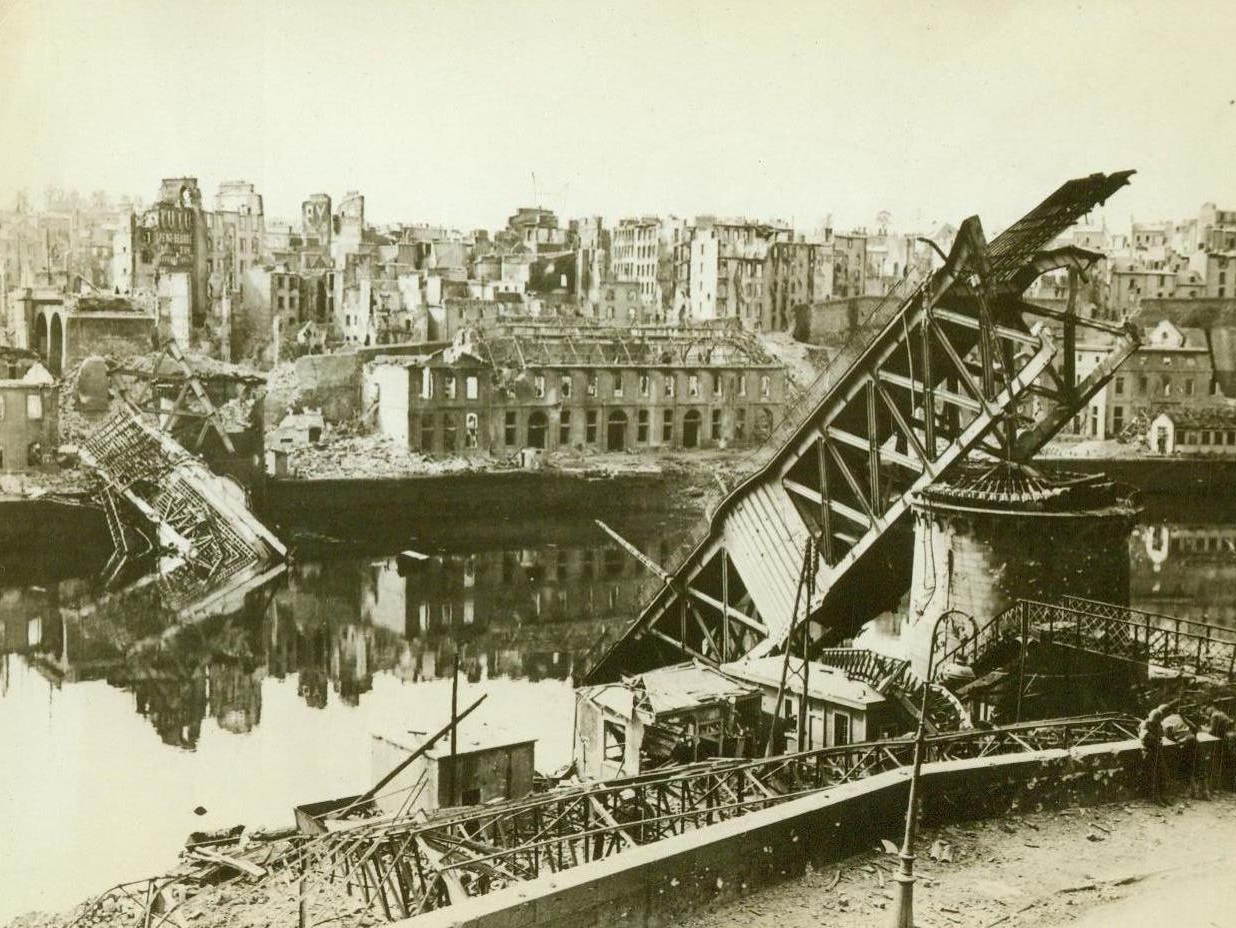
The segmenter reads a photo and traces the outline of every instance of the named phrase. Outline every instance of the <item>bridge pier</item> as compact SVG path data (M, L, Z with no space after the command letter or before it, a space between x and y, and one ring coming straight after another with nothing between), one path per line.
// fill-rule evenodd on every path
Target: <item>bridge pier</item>
M971 616L981 625L1021 598L1052 602L1067 594L1127 605L1129 586L1128 538L1137 509L1120 486L1098 476L1048 475L1022 465L989 462L968 465L953 478L933 484L913 500L915 532L906 653L916 674L925 672L929 630L942 613L953 608Z

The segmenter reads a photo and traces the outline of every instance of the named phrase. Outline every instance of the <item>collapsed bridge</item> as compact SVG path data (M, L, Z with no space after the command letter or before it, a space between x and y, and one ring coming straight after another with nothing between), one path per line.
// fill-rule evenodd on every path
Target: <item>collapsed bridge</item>
M895 601L910 578L887 566L903 560L910 497L972 452L1008 461L1027 461L1081 409L1139 344L1132 327L1035 305L1023 297L1030 285L1045 272L1067 268L1073 283L1102 257L1074 246L1043 251L1055 237L1130 181L1131 170L1070 180L989 244L977 216L966 219L942 267L923 281L902 303L879 306L865 328L878 332L848 344L766 445L760 469L721 500L704 533L663 568L663 580L631 627L587 673L590 683L694 657L714 664L776 652L798 628L803 555L810 541L817 553L803 627L812 653L845 636L878 612L880 599ZM1074 355L1079 334L1106 345L1105 354L1085 377L1077 377Z

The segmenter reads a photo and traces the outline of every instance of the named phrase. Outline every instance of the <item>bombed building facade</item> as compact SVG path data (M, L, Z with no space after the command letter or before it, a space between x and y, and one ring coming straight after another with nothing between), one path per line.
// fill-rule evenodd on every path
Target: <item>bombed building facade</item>
M420 356L379 358L368 367L366 378L370 401L377 405L379 426L385 434L423 453L453 455L508 454L523 448L619 451L637 448L689 448L738 446L762 442L782 417L786 401L785 372L748 337L720 328L676 329L637 327L628 330L530 325L497 327L483 336L473 329L461 331L450 346Z

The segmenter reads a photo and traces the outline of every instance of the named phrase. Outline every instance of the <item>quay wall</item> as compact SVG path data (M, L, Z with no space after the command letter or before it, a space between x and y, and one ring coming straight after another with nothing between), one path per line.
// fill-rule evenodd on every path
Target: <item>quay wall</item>
M698 515L701 491L697 483L712 479L707 473L696 479L654 473L593 477L550 471L503 471L387 479L268 480L266 487L266 516L282 528L377 544L392 542L414 546L419 540L437 549L475 539L478 523L488 526L494 537L554 539L561 531L565 519L577 526L581 515L613 522L619 527L629 518L654 518L682 522Z
M654 928L678 924L687 914L802 874L808 862L822 866L878 845L882 837L900 845L910 772L904 768L859 780L690 833L632 849L609 858L507 888L401 922L408 928L575 928L597 925ZM1020 810L1124 800L1137 794L1142 762L1139 742L1131 741L926 764L921 772L922 822L935 824Z

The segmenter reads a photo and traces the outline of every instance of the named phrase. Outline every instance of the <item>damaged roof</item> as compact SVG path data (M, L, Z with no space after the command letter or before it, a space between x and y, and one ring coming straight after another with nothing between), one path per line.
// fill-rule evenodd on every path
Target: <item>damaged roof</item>
M672 334L588 327L581 327L537 334L499 330L483 333L477 329L466 329L457 336L456 344L471 354L488 362L496 368L557 367L597 366L602 367L640 366L778 366L755 339L745 333L714 328L683 327Z
M812 660L809 664L808 697L855 708L864 708L884 701L885 697L867 683L848 677L841 669ZM775 655L723 664L720 669L724 674L762 686L779 687L785 656ZM802 666L802 658L791 657L791 673L786 675L786 691L798 694L797 682Z
M687 662L650 671L624 680L626 684L642 690L643 698L639 700L641 708L646 708L656 715L692 709L722 701L755 695L759 692L754 686L737 681L706 665L696 662Z

